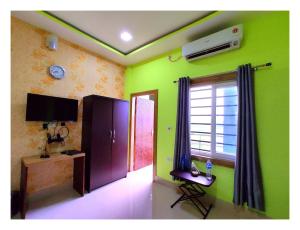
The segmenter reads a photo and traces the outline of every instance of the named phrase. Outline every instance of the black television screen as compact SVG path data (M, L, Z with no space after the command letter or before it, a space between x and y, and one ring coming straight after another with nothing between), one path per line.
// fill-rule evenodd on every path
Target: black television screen
M26 117L26 121L49 121L47 122L54 121L77 121L78 105L78 100L58 97L49 96L29 93L27 95Z

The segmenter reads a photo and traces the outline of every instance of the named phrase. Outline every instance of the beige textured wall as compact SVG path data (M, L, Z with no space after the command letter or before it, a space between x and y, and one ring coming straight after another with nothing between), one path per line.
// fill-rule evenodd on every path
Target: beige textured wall
M27 93L29 92L55 96L73 98L79 100L79 105L78 122L66 123L70 130L70 134L66 141L65 146L54 143L49 146L49 151L55 151L73 148L80 149L81 142L82 110L82 98L87 95L94 94L107 96L117 98L123 98L124 82L124 73L125 67L119 65L102 58L75 45L62 39L59 39L57 51L48 50L45 43L48 32L32 26L16 18L12 17L11 28L11 184L12 189L19 189L21 157L40 154L43 147L46 141L46 131L42 129L42 122L26 122L25 119ZM66 70L66 75L64 79L56 80L49 76L47 72L48 67L53 64L62 65Z

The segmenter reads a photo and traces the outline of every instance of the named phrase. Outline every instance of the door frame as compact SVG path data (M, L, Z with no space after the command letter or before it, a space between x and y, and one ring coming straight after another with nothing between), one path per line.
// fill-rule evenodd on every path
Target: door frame
M153 95L154 97L154 122L153 148L153 181L157 174L157 127L158 107L158 90L156 89L154 90L153 90L138 92L130 94L130 107L129 132L129 148L128 167L128 171L130 170L131 162L131 151L134 146L131 146L131 138L133 130L132 129L132 101L133 97L141 96L146 95Z

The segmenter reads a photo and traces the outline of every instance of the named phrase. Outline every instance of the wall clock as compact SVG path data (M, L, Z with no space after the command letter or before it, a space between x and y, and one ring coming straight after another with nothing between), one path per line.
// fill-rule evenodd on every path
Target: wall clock
M49 67L49 74L56 79L62 79L65 75L65 69L61 66L55 65L53 65Z

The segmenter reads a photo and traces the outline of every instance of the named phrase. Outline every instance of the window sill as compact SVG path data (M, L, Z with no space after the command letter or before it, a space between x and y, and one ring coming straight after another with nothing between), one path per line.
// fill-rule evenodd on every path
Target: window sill
M202 162L206 162L207 160L211 160L212 163L216 165L224 166L225 167L234 168L234 164L236 164L232 161L229 161L221 159L218 159L206 156L196 155L192 154L192 156L191 154L192 160L198 160Z

